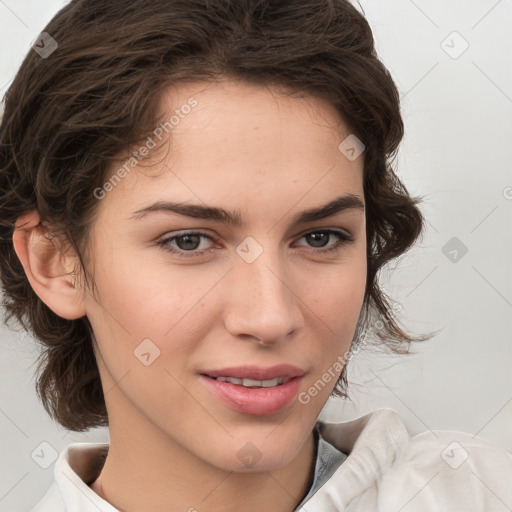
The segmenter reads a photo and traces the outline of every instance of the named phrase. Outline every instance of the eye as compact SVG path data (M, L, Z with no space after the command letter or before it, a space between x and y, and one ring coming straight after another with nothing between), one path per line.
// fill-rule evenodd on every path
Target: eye
M320 230L312 231L303 235L300 239L305 239L310 247L321 249L313 251L323 253L340 249L341 247L353 242L353 237L348 232L341 230L326 229Z
M209 250L208 242L204 243L206 239L212 243L215 242L211 237L201 232L181 232L181 233L170 236L160 240L157 243L159 247L166 251L187 257L200 256Z
M163 250L184 257L198 257L202 256L212 248L215 241L212 237L202 232L193 231L185 232L187 231L165 237L156 243ZM299 240L305 239L310 247L314 249L313 252L318 253L325 253L338 250L348 244L353 242L353 237L347 232L343 230L324 229L309 232L301 236Z

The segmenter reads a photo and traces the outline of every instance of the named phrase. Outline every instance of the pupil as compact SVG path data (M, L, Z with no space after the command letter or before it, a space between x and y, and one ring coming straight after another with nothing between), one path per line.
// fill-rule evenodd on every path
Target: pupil
M186 235L182 235L176 238L176 242L179 248L183 250L192 250L197 249L200 243L200 236L196 234L188 234ZM184 243L180 242L184 241Z
M310 237L310 244L315 247L322 247L326 245L328 241L329 237L329 233L312 233L306 236Z

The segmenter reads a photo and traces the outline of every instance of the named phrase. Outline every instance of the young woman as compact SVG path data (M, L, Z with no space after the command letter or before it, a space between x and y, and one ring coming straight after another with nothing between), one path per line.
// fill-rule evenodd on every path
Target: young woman
M410 437L397 414L383 409L346 424L320 424L317 417L331 393L345 394L347 357L377 320L382 327L374 331L380 342L400 351L415 339L397 324L377 280L379 268L411 247L422 230L422 215L389 164L404 133L396 87L375 52L371 30L362 15L346 0L269 1L255 0L85 0L72 2L55 16L25 60L7 94L0 135L0 237L0 269L7 313L24 324L40 341L42 348L37 390L50 416L74 432L108 425L109 444L75 443L62 452L55 466L55 482L34 511L252 511L367 511L510 510L512 458L484 441L461 433L437 432Z

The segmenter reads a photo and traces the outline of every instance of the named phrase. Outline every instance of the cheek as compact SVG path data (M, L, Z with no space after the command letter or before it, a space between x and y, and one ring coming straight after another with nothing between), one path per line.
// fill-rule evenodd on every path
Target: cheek
M134 357L143 341L151 349L160 354L159 363L171 356L174 359L193 350L197 341L206 336L209 325L208 319L213 316L211 299L216 294L211 292L225 272L212 267L203 269L182 266L174 268L154 262L150 265L135 265L132 259L117 257L100 266L95 276L99 296L89 298L87 312L103 354L110 359L115 358L114 364L131 368L134 363ZM116 265L111 263L116 258Z
M363 255L360 259L354 259L352 264L341 265L329 276L325 274L322 280L317 275L317 282L323 286L309 286L307 293L311 301L307 302L309 306L310 329L308 338L315 340L313 344L308 342L308 360L315 361L310 377L305 384L305 389L302 396L306 401L300 403L315 404L320 408L327 399L344 367L357 325L363 303L366 284L366 260Z
M317 275L304 278L303 289L304 302L310 306L311 311L324 321L328 333L333 337L343 331L355 329L363 302L366 285L366 261L363 257L361 261L349 266L341 266L330 272L326 272L321 276Z

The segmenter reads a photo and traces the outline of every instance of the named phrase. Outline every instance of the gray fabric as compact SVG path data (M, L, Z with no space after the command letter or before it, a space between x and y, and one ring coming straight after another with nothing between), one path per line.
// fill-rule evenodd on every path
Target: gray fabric
M295 510L299 510L317 491L332 475L346 459L347 455L340 451L321 437L318 433L318 429L315 427L315 438L318 439L317 446L317 453L314 472L313 482L307 494L297 506Z

